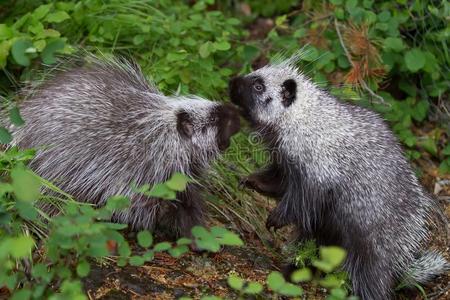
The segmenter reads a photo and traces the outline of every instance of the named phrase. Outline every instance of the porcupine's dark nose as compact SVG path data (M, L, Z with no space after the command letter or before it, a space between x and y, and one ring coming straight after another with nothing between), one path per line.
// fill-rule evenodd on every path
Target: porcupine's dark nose
M229 81L229 88L228 86L229 91L229 95L232 102L237 105L242 106L242 97L244 86L244 79L242 76L238 76L233 78Z

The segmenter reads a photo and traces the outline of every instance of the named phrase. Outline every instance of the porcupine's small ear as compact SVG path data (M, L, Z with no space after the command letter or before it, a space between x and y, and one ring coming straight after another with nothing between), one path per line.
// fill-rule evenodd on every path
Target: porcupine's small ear
M194 127L190 116L186 111L182 111L177 114L177 129L180 135L185 138L191 138L194 133Z
M282 99L282 104L286 107L290 106L295 100L296 99L297 87L295 80L291 79L287 79L289 80L284 81L282 85L281 95Z

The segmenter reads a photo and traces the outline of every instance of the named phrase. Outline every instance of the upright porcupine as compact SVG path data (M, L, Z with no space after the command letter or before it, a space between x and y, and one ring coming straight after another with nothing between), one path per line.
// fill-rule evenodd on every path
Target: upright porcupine
M26 123L23 127L15 129L13 143L21 148L35 148L39 151L29 165L40 176L55 183L59 187L79 200L101 205L110 197L116 195L128 196L131 200L130 208L114 214L113 220L129 224L135 229L153 229L159 226L177 235L189 235L191 227L203 223L203 203L198 183L190 183L185 191L178 193L176 202L152 198L133 192L132 185L154 184L164 182L175 172L180 172L194 178L201 176L215 158L229 146L231 136L239 130L239 111L231 105L214 102L195 96L165 96L145 78L137 64L118 58L107 59L88 55L71 63L62 63L62 69L30 92L20 104L20 111Z
M390 299L395 283L406 276L409 280L424 282L448 269L449 265L441 255L433 251L422 252L422 247L429 235L427 225L431 220L432 213L437 210L437 203L424 191L405 157L394 135L379 115L367 109L340 101L319 88L295 67L296 58L264 67L245 76L232 79L229 84L230 100L240 106L244 115L264 139L272 154L272 161L268 167L247 177L244 182L247 186L267 195L276 197L278 201L276 208L270 213L266 223L267 228L279 228L294 223L301 239L315 239L320 245L341 245L348 253L344 268L349 274L352 281L354 293L364 299Z

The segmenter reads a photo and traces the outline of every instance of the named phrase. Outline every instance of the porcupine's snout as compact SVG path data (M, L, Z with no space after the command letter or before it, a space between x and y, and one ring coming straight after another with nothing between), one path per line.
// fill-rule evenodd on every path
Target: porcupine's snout
M222 151L226 150L230 144L230 138L239 131L240 127L240 123L239 112L233 105L227 104L222 105L218 106L214 113L216 116L218 132L217 135L217 142L218 148Z
M254 98L252 94L252 81L245 77L239 76L231 79L229 83L229 95L232 102L240 107L242 111L243 116L248 119L250 118L250 112L254 109L255 103Z

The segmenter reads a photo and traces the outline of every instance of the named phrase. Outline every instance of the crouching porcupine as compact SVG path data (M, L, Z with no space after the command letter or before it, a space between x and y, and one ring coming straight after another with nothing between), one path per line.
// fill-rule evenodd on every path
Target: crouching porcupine
M112 195L127 195L131 201L130 209L116 213L112 218L116 221L129 224L135 229L146 229L163 228L173 234L186 236L190 234L191 227L203 223L203 205L198 184L190 183L184 192L178 193L176 202L147 197L133 192L132 184L139 186L164 182L175 172L180 172L194 178L201 176L215 158L229 146L231 136L239 130L239 111L231 105L222 104L193 96L165 96L147 81L137 65L122 59L97 58L89 55L75 63L63 65L63 69L33 90L20 104L20 110L26 124L15 130L13 143L21 148L37 148L37 154L29 165L33 170L79 200L101 205Z
M344 267L352 281L354 293L364 299L391 299L394 284L402 278L423 282L447 270L449 265L441 255L433 251L421 252L422 247L429 235L427 225L438 205L420 185L393 134L379 115L367 109L341 102L316 86L297 69L294 58L280 63L266 66L245 76L232 79L229 84L230 99L242 108L242 112L265 141L272 153L272 161L268 167L247 177L244 183L257 191L277 198L278 204L270 213L266 223L267 228L280 228L289 224L295 224L300 239L315 239L320 245L340 245L349 252Z

